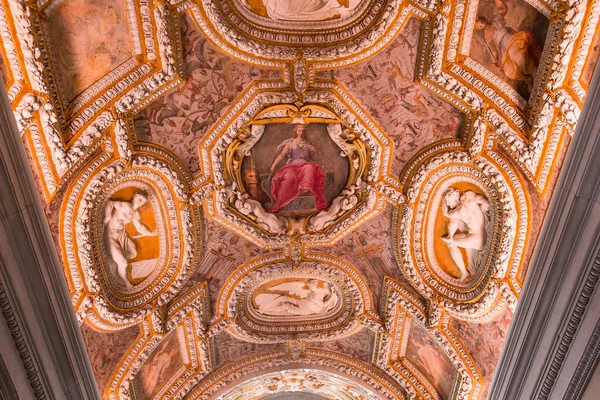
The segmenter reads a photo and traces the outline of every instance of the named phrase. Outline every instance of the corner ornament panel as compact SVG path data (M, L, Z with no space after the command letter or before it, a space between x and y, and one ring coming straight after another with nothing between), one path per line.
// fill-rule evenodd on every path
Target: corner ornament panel
M168 163L149 154L139 154L134 156L129 166L103 155L92 161L70 188L68 196L61 213L62 245L68 281L75 310L80 320L87 319L90 324L104 330L121 329L139 322L156 307L167 303L183 286L196 259L199 255L200 221L198 210L186 204L187 190L175 171Z
M211 341L206 335L206 326L209 316L209 301L207 284L205 282L196 285L157 309L156 313L140 322L141 334L131 346L123 358L120 366L114 371L104 397L111 400L154 399L169 399L178 398L177 393L181 391L187 392L212 370L214 361L211 357L214 353Z
M396 253L399 264L419 292L430 301L430 324L436 324L442 310L446 309L457 318L484 321L492 317L507 304L514 306L520 292L519 271L528 228L528 205L521 183L508 163L495 153L490 151L490 159L480 157L473 161L466 152L455 150L436 152L434 148L430 156L407 174L410 178L406 205L395 219Z

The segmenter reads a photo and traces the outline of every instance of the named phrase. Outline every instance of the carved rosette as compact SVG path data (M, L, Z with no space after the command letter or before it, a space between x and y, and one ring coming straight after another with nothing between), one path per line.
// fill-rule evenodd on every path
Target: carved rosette
M504 164L500 167L493 161L480 158L474 163L466 152L455 150L430 155L412 174L409 184L407 205L398 212L394 228L397 244L397 259L406 275L424 297L431 300L430 316L432 325L438 320L441 309L445 308L454 315L460 318L484 320L494 315L507 302L513 306L520 290L517 275L520 265L522 249L526 240L527 218L527 203L519 181L508 165L501 158L495 157ZM479 198L485 204L483 212L472 199L477 214L485 219L481 226L483 231L479 249L467 254L471 250L461 249L463 260L470 274L467 278L460 279L460 272L449 251L449 245L442 239L448 237L450 219L444 216L441 210L445 195L451 188L461 194ZM459 228L457 234L462 232L464 237L470 237L474 225L467 227L462 220L458 220ZM463 196L461 200L463 209L469 206Z
M336 92L325 90L308 92L304 100L311 99L309 104L299 103L295 93L281 92L262 92L241 100L238 106L225 115L212 134L208 135L200 146L205 167L204 171L213 173L197 180L212 179L219 188L209 197L208 210L212 218L263 247L273 247L291 243L295 234L303 244L314 246L337 241L352 228L379 212L381 205L373 185L381 179L390 162L390 155L381 144L390 143L388 138L380 132L370 129L374 125L364 114L360 115L349 109ZM277 123L284 124L327 124L327 134L337 149L336 154L348 161L348 179L344 188L328 205L326 209L298 219L272 213L247 193L242 176L242 164L245 156L249 155L265 131L265 125ZM265 107L264 103L273 105Z
M64 237L64 256L74 306L80 320L87 318L91 324L101 329L119 329L139 322L156 307L166 303L176 294L186 281L193 264L199 254L200 236L199 214L196 209L185 204L187 191L175 170L171 165L148 154L139 154L133 157L130 167L119 161L111 161L106 155L93 160L70 188L68 198L62 211L61 226ZM126 260L128 285L119 271L118 260L122 255ZM138 193L145 197L144 210L132 199Z
M296 267L288 262L274 264L257 262L241 267L222 290L217 306L217 313L211 325L218 326L225 320L228 332L242 340L260 343L278 343L296 339L302 339L319 341L343 337L351 334L361 327L360 316L372 314L372 302L366 284L360 275L348 265L336 260L315 262L305 262ZM276 306L269 309L265 306Z

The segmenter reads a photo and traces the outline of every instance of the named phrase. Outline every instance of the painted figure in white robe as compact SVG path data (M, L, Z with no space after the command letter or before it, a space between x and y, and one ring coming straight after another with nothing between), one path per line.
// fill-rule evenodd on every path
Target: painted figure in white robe
M325 313L331 310L338 304L339 298L337 293L329 282L324 282L323 287L319 287L319 280L309 280L308 282L298 281L285 282L270 288L267 293L262 293L256 296L255 300L259 313L267 315L292 315L301 316Z
M442 204L442 214L450 219L447 225L448 234L442 238L448 246L452 258L461 272L460 280L465 280L470 274L469 270L465 264L460 248L466 249L470 268L474 267L479 257L479 252L484 249L486 241L486 231L487 213L489 210L489 202L485 197L469 190L461 193L456 189L451 188L446 191Z

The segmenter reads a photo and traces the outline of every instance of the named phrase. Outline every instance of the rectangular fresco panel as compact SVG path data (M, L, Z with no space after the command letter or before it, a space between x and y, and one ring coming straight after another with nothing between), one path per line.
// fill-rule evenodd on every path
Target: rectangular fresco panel
M135 385L136 399L152 399L176 372L184 363L180 352L177 335L177 329L164 339L148 358L135 380Z
M525 99L529 99L532 91L550 21L540 12L523 0L480 0L470 50L470 56L512 87Z
M417 324L413 322L411 326L406 351L406 357L429 381L436 389L442 399L449 399L452 393L456 375L456 370L449 359L439 346L424 329Z

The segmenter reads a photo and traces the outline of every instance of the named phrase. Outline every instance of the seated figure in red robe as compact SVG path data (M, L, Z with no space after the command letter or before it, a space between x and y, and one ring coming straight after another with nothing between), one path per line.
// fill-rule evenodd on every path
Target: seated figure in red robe
M316 202L316 208L321 211L327 207L326 201L324 196L325 192L325 179L326 173L319 165L312 161L312 154L316 152L316 149L305 135L305 125L296 125L294 129L294 137L284 141L278 147L279 154L273 163L270 169L272 175L278 164L282 161L284 157L287 157L286 165L278 169L273 178L271 185L271 194L275 202L268 211L274 213L287 205L299 195L302 190L306 190L314 195Z

